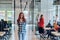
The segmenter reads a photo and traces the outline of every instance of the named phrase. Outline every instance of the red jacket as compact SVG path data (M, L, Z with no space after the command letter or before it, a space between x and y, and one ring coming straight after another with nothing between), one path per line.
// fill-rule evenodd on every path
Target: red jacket
M39 23L38 21L38 26L44 28L44 18L40 18Z

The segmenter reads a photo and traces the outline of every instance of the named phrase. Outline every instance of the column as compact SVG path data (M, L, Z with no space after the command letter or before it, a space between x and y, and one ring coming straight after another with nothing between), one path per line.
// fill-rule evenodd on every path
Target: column
M56 15L58 15L58 5L56 5Z

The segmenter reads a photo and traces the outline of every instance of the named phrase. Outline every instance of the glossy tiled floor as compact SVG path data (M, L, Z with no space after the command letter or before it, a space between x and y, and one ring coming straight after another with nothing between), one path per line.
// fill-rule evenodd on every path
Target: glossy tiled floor
M40 40L40 38L38 34L37 37L33 31L32 33L32 25L26 25L26 33L25 40ZM16 25L17 26L12 25L12 35L10 39L11 40L19 40L18 33L18 26ZM48 38L48 40L49 40L49 39Z
M34 34L31 29L32 25L26 25L26 33L25 40L38 40ZM14 35L13 40L19 40L18 33L18 27L16 25L15 30L13 34L14 34L13 37Z
M33 33L32 30L32 25L28 25L27 23L26 28L26 33L25 40L40 40L40 36L39 35L35 35L34 31ZM18 33L18 27L19 26L15 25L16 26L12 25L12 37L11 35L10 40L19 40ZM45 39L48 40L52 40L50 39ZM42 40L43 40L43 39L42 38ZM60 40L60 39L59 38L59 40Z

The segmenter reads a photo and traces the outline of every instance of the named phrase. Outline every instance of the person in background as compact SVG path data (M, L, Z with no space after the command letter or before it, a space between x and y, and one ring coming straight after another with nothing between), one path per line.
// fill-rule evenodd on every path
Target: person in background
M4 19L1 19L0 24L1 24L0 27L1 28L0 31L3 31L4 27Z
M56 20L53 25L54 26L54 30L57 31L59 27L56 22Z
M58 30L59 26L57 25L59 21L58 15L56 15L53 25L55 30Z
M38 33L38 26L39 18L39 14L37 14L36 18L36 22L35 31L35 35L39 34Z
M56 23L59 22L59 19L57 14L55 18Z
M38 23L38 29L40 34L43 34L44 32L44 19L43 15L41 15Z
M17 20L18 27L19 29L18 28L19 32L19 40L21 39L20 36L22 32L23 36L22 34L22 40L24 40L25 36L26 28L26 20L24 16L24 13L22 11L19 15L18 19Z
M39 13L36 17L37 24L39 22L39 18L41 17L39 17L40 15Z

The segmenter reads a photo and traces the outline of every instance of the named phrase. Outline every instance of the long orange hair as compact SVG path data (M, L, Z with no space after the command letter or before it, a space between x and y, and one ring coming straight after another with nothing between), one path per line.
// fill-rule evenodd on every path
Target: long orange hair
M23 14L23 17L22 18L24 23L26 21L24 15L23 11L22 13L21 11L17 20L18 24L21 18L21 14Z
M53 25L54 25L54 29L57 30L58 30L58 26L55 22Z

